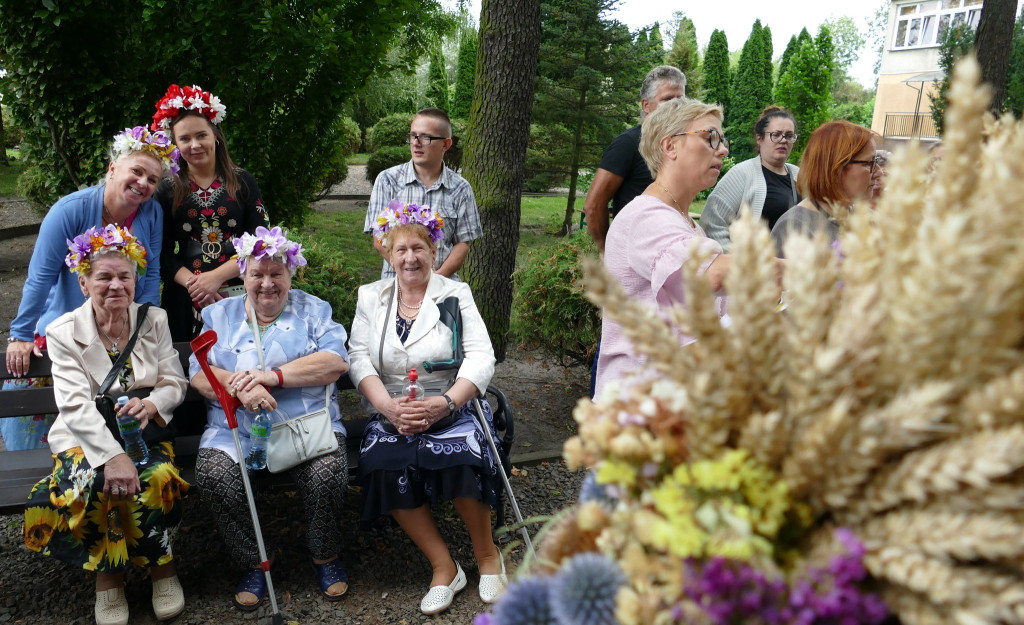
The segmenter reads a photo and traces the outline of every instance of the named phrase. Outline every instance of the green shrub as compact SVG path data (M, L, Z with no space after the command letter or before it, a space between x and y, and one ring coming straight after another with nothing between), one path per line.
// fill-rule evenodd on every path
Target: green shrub
M410 131L410 126L414 115L409 113L394 113L379 120L369 131L367 148L371 153L385 148L403 146L408 145L407 135ZM408 158L408 149L406 152Z
M350 117L343 117L338 128L338 139L343 149L346 156L353 154L358 153L362 141L360 128L356 122Z
M562 124L550 124L546 125L532 124L525 165L526 171L525 190L532 192L545 192L552 188L565 184L569 176L568 167L569 159L566 147L572 143L572 133Z
M720 181L736 162L732 156L726 156L723 160L723 164L720 175L717 180ZM699 192L695 198L695 200L705 200L708 198L715 187L713 186Z
M449 150L445 152L444 159L444 163L450 168L455 171L460 171L467 124L466 120L458 118L451 118L452 132L452 145Z
M362 283L358 276L347 268L344 253L338 249L323 245L312 238L298 233L294 238L303 245L303 254L307 260L307 265L299 268L292 280L292 287L302 290L326 301L332 306L332 318L343 325L349 331L355 314L357 299L357 289Z
M2 113L2 121L4 134L1 147L12 148L18 147L22 141L23 133L20 127L15 122L8 107L4 106L0 106L0 113Z
M388 168L405 162L411 159L410 151L408 147L385 147L370 154L367 160L366 169L366 179L371 182L374 182L379 173Z
M583 296L581 285L582 275L580 261L584 256L597 256L597 248L588 232L581 231L548 248L529 253L525 265L514 274L515 288L512 321L512 333L520 341L529 346L535 346L564 361L592 361L600 335L600 311Z

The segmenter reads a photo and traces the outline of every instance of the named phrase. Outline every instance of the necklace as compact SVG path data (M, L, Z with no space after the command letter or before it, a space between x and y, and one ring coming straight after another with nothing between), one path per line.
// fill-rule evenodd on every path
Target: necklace
M419 305L411 306L405 303L403 298L400 286L398 286L397 295L400 307L404 308L408 311L417 311L409 315L414 318L418 315L418 311L422 306L422 299Z
M658 186L666 193L675 205L677 209L689 222L691 226L695 225L692 218L689 215L687 211L683 211L678 202L673 195L666 186L658 182Z
M127 327L127 314L123 322L121 330L116 340L111 338L103 329L101 325L97 322L97 326L105 339L111 343L111 346L108 351L114 356L116 357L120 355L120 351L118 344L124 334Z

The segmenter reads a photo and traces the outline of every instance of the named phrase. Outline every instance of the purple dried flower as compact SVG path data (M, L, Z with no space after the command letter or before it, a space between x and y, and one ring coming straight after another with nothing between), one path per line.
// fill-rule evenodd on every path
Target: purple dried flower
M529 578L511 584L495 606L491 622L495 625L559 625L552 612L549 596L548 580L537 578Z
M550 584L552 611L561 625L617 625L618 621L615 617L615 598L619 588L626 583L626 578L616 563L597 553L584 553L572 557Z

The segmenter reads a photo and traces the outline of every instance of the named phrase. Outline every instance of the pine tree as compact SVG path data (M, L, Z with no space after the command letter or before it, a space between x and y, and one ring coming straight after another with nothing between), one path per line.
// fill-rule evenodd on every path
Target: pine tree
M1013 113L1019 120L1024 114L1024 10L1022 10L1015 23L1007 76L1007 95L1003 108Z
M762 60L765 84L767 85L769 95L767 105L771 100L771 96L774 92L774 74L773 59L774 53L771 29L767 25L762 30Z
M701 62L694 24L689 18L682 16L682 12L677 12L680 18L673 40L673 45L665 60L666 64L672 65L680 69L687 78L687 86L686 91L688 95L696 96L702 93L703 78L701 67Z
M712 34L703 60L701 73L703 80L703 89L699 92L701 100L711 103L720 103L726 111L726 117L728 121L731 110L731 89L728 42L724 31L716 29Z
M786 72L791 58L795 52L799 45L799 43L796 35L792 35L783 53L779 64L778 73L778 80Z
M426 97L430 105L448 111L450 107L450 89L445 60L439 44L431 48L429 59L429 64L426 93Z
M771 101L771 83L765 72L763 29L759 20L755 20L751 33L742 50L735 77L732 83L730 109L726 118L727 134L731 139L731 153L738 162L755 156L754 141L752 131L753 126L762 111Z
M478 46L478 37L475 28L466 28L463 32L459 50L454 93L451 105L450 116L463 119L468 118L472 101L476 61Z
M833 104L831 88L832 84L831 68L833 63L831 39L827 29L822 27L816 40L804 40L790 58L786 73L780 77L776 100L778 104L789 109L797 120L800 138L794 149L792 159L798 160L810 136L820 125L829 120Z
M652 65L656 66L662 64L665 56L664 43L660 30L659 22L655 22L648 32L648 42L650 50Z

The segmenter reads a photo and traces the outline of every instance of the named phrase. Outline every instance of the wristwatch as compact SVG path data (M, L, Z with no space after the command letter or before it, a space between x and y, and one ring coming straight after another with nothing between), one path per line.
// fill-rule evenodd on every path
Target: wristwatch
M456 411L457 407L455 403L447 394L443 394L443 397L447 402L449 410L449 414L453 414Z

